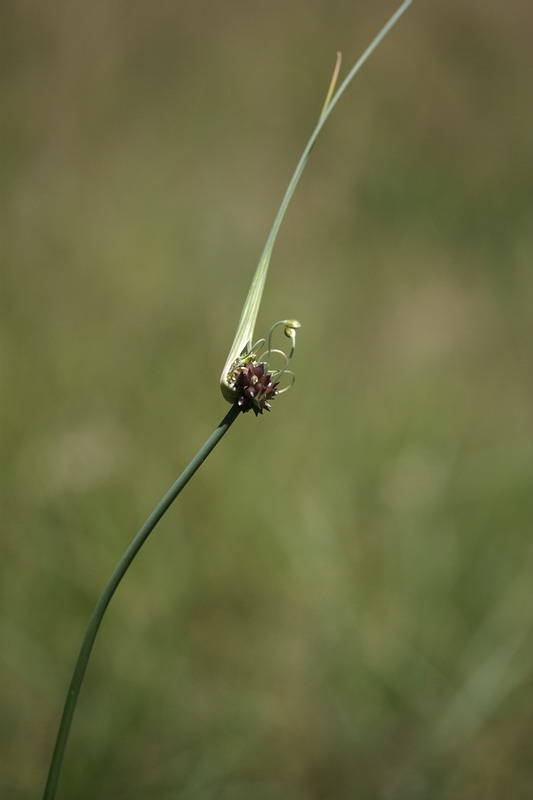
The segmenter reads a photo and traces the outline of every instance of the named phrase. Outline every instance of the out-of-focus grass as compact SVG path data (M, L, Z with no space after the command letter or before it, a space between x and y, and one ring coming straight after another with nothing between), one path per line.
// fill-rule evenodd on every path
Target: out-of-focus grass
M531 401L533 199L530 4L517 0L503 5L417 3L342 101L315 151L275 251L261 319L265 330L277 318L296 315L304 324L296 358L297 384L266 419L242 418L189 487L145 548L116 597L94 652L67 755L62 798L184 798L466 800L531 797L532 636L531 571L533 432ZM39 796L72 662L96 595L136 527L226 410L216 384L253 268L291 170L319 111L337 48L352 62L391 11L391 4L314 0L292 3L37 3L30 0L3 8L1 193L4 225L1 305L3 602L0 621L2 686L0 795L15 800Z

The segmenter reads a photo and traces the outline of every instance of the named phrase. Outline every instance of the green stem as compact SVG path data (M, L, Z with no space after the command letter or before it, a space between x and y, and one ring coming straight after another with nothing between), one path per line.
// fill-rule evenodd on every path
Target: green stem
M107 607L118 586L132 562L149 535L181 491L217 444L238 416L241 410L235 403L230 410L149 516L136 535L115 568L97 602L91 617L82 643L65 702L62 718L60 723L53 755L51 761L43 800L54 800L56 793L64 754L77 701L95 639Z

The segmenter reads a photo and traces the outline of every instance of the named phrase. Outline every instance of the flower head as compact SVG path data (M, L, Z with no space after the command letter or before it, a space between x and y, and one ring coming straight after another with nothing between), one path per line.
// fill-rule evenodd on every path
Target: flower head
M244 413L252 409L256 416L271 409L270 400L290 388L294 382L294 374L288 368L295 349L296 333L301 324L295 320L283 320L272 326L267 340L261 339L247 352L243 352L232 364L225 377L224 383L228 394L228 398L237 403ZM277 348L271 346L272 335L275 329L282 325L285 335L291 339L291 347L288 354ZM282 359L282 366L276 370L270 364L273 357ZM287 385L279 389L281 379L286 374L291 379Z
M241 407L243 412L253 410L256 416L265 410L270 411L271 407L269 400L276 396L279 381L272 382L273 374L267 372L267 365L263 363L255 363L251 360L248 364L237 368L236 372L235 387L239 393L237 404Z

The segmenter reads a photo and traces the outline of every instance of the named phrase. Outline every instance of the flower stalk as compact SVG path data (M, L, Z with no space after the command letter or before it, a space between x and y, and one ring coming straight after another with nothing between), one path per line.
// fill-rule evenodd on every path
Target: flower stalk
M72 721L82 683L97 634L107 607L130 565L154 528L204 461L228 430L242 410L235 403L224 418L161 500L146 520L117 564L96 604L85 633L76 663L66 699L48 775L43 800L51 800L55 799L64 754L68 739Z

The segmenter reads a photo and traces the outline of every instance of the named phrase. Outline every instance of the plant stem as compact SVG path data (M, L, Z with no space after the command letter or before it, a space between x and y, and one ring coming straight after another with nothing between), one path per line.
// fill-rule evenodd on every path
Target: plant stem
M54 800L56 793L64 754L79 694L95 639L107 607L118 586L138 552L154 528L187 483L221 439L242 410L235 404L230 410L146 520L119 561L100 596L93 611L84 636L67 695L47 779L43 800Z

